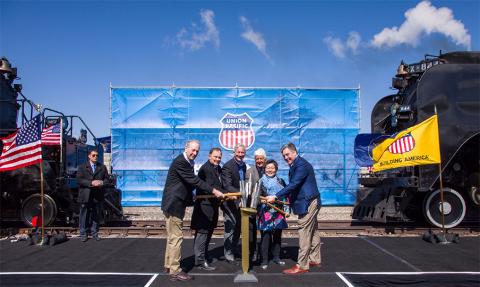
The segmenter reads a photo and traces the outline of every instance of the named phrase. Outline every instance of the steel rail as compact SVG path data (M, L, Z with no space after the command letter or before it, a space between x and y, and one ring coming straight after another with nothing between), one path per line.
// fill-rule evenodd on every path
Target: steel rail
M388 235L408 236L415 235L421 235L430 230L437 231L437 229L423 224L419 224L400 222L396 223L380 223L349 220L320 220L318 223L318 229L323 235L327 236L346 235L344 236L363 235L373 235L377 236ZM100 230L101 235L106 236L129 237L129 236L152 237L162 237L166 236L165 220L133 220L128 221L109 222L109 226L102 226ZM449 232L464 235L480 235L480 225L477 223L469 223L469 224L458 226L449 230ZM63 232L69 235L78 235L78 227L56 226L51 226L44 229L49 233L54 233ZM21 226L1 229L3 235L10 234L27 234L32 231L32 228ZM290 220L288 228L284 230L284 237L296 237L298 226L296 220ZM186 220L183 224L184 237L193 237L194 231L190 229L190 221ZM214 231L214 236L221 236L224 232L224 228L223 221L219 221L217 228Z

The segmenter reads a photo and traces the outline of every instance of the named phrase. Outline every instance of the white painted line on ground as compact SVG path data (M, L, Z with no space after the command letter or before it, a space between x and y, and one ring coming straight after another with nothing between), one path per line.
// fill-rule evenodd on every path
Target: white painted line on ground
M467 274L480 275L480 272L470 271L461 271L457 272L453 271L434 271L430 272L426 271L428 272L341 272L344 274L366 275L413 275L434 274Z
M336 272L336 275L349 287L354 287L354 285L349 282L340 272Z
M367 242L380 250L385 253L391 256L401 262L405 264L414 270L418 272L419 272L423 271L412 264L400 257L390 252L374 242L363 236L359 237L359 238Z
M153 275L151 279L148 281L144 287L149 287L157 277L158 275L159 274L154 274L156 275Z
M216 276L234 276L239 273L197 273L191 272L193 273L188 273L189 275L200 276L211 276L209 275ZM324 275L334 275L337 273L333 272L309 272L301 274L301 276L305 276ZM262 276L290 276L285 274L280 272L266 273L262 273L256 272L256 274L255 274L257 277Z
M149 276L158 275L158 273L118 273L108 272L104 273L100 272L0 272L0 275L128 275L126 276L132 275Z

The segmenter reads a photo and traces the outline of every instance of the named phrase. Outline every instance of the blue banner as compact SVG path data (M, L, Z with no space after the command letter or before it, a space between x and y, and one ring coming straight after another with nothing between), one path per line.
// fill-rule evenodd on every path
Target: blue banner
M172 160L183 151L185 140L198 139L201 143L201 151L195 162L196 171L207 161L208 150L213 147L221 147L223 151L222 164L232 158L232 148L237 142L247 145L247 154L245 160L249 165L254 165L253 153L255 149L262 148L267 151L267 157L275 159L279 164L279 175L288 182L288 167L281 157L280 149L283 144L291 142L297 146L300 154L314 166L324 205L352 205L355 201L357 185L357 168L355 164L353 142L359 131L359 89L255 88L134 88L112 87L111 92L112 116L112 164L114 172L118 174L118 186L122 191L122 205L127 206L147 206L160 204L167 171Z

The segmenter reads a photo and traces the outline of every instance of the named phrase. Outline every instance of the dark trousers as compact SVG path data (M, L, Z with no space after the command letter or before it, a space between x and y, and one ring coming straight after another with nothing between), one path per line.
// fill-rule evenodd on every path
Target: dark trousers
M194 244L195 265L199 265L204 263L205 262L209 259L208 251L209 245L213 232L213 230L205 231L207 230L198 230L195 232L194 243Z
M269 260L269 253L271 253L274 260L279 260L280 258L281 243L282 229L276 229L271 231L261 231L261 249L262 265L267 264Z
M90 203L82 203L80 208L79 221L80 236L87 236L89 230L92 235L97 235L99 229L99 225L101 220L102 210L102 202L94 202Z
M256 261L257 238L257 222L256 215L253 215L249 216L249 249L250 255L249 253L250 258L250 262L255 261Z
M224 240L224 255L226 260L234 261L234 256L237 252L237 247L240 236L240 212L234 201L225 201L221 206L224 216L224 225L225 229Z

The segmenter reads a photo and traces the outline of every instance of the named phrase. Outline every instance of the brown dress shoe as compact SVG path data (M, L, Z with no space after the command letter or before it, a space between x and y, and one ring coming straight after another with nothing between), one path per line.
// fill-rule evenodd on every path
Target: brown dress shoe
M170 274L170 280L173 281L186 281L193 280L193 276L191 276L186 273L182 271L178 272L180 273L172 274Z
M283 270L283 273L287 275L295 275L305 273L309 271L308 269L301 269L298 264L293 267L288 269Z
M310 267L321 267L321 263L319 262L314 262L310 261L309 264Z

